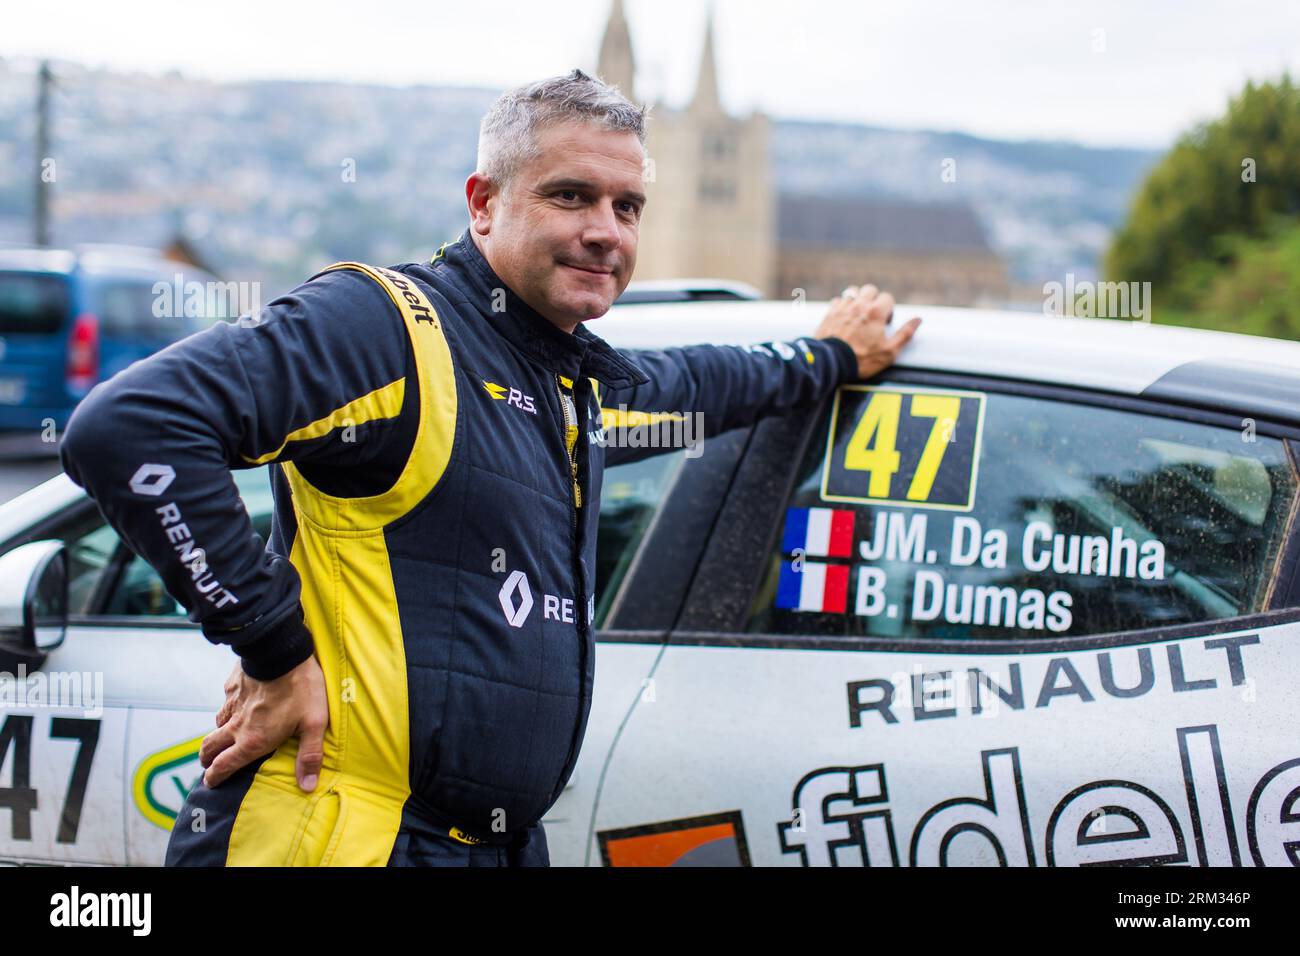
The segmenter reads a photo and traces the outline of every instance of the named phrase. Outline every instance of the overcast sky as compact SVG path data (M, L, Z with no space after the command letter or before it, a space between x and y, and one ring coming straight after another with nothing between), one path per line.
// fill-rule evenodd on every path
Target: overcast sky
M919 0L714 0L715 33L724 103L734 111L760 108L777 117L846 120L890 127L959 130L1001 138L1054 138L1106 145L1166 146L1190 124L1217 115L1247 79L1300 73L1300 3L1295 0ZM503 87L593 64L611 0L315 0L309 2L170 0L75 0L54 4L5 0L0 57L50 56L121 69L160 73L173 69L198 78L289 78ZM707 0L626 0L642 96L679 105L693 89L708 6Z

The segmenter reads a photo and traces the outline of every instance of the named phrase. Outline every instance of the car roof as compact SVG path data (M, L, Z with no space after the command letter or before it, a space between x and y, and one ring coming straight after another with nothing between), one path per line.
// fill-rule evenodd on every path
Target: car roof
M76 266L76 256L68 250L35 248L9 247L0 246L0 270L11 271L59 273L70 273Z
M81 244L72 249L59 249L0 245L0 270L11 271L69 274L78 269L87 274L129 276L142 279L161 276L171 277L177 272L191 278L204 278L208 274L198 267L167 258L158 251L151 248L108 244Z
M896 324L919 315L923 325L898 360L897 367L1023 380L1171 400L1213 409L1300 423L1300 343L1255 336L1120 320L1057 317L1028 312L900 304L895 307ZM617 348L657 348L698 343L745 344L812 335L830 305L826 302L763 301L755 302L706 302L616 307L588 327Z
M64 473L60 473L28 490L0 504L0 542L6 541L27 531L33 523L60 511L84 497L85 493Z
M636 304L698 301L757 300L763 298L760 290L749 284L732 280L683 278L679 279L643 280L630 282L617 301L621 304Z

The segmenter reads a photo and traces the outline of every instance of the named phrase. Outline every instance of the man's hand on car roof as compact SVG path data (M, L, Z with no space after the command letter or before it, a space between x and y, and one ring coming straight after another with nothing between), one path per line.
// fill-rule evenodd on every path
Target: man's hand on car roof
M831 302L829 310L814 334L818 338L838 337L852 347L858 358L860 379L868 379L895 362L902 349L911 339L921 322L920 317L913 317L906 325L889 335L889 323L893 316L894 300L890 294L879 291L875 285L866 284L860 287L850 286Z

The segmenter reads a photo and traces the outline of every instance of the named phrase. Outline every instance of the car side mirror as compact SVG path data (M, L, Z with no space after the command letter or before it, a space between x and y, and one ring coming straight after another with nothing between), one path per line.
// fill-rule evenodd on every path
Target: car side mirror
M68 578L66 549L63 542L50 540L25 544L0 556L0 654L7 658L43 660L45 653L59 646L64 640L68 615Z

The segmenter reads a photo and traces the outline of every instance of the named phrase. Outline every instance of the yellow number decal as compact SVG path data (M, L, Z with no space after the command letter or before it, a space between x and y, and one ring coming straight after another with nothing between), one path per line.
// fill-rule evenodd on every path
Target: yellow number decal
M854 470L866 470L870 472L868 495L874 498L888 498L892 477L900 468L900 454L896 448L897 433L901 412L901 393L876 392L869 401L846 448L844 468Z
M955 428L960 408L960 398L955 396L918 394L913 396L910 410L913 417L932 417L934 421L907 493L908 500L923 501L928 499L940 465Z
M835 392L821 472L820 493L822 500L872 505L886 503L899 507L970 511L974 506L986 398L985 393L913 386L873 386L850 384Z

